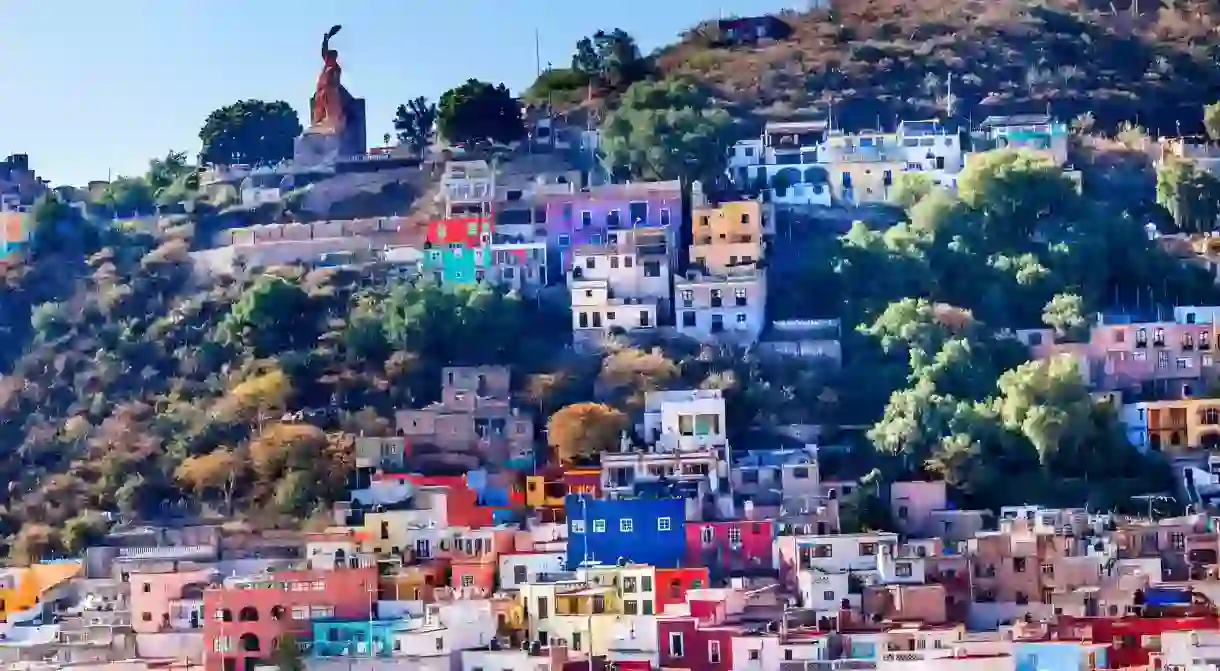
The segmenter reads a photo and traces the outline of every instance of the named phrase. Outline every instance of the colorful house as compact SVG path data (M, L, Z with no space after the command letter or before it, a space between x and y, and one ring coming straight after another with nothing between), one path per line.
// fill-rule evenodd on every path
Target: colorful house
M682 187L679 181L604 185L583 190L579 192L545 197L545 229L549 248L557 250L561 267L568 268L571 262L571 247L583 245L616 245L621 231L635 231L632 240L636 253L643 255L665 254L669 257L670 267L677 267L685 251L679 243L682 226Z
M684 499L633 499L599 500L570 494L565 501L568 528L567 565L569 571L589 562L611 565L624 561L664 568L674 568L681 565L685 554L684 528L686 516Z
M466 217L429 221L426 241L424 247L423 268L425 275L440 283L467 284L483 281L491 264L492 256L490 252L492 218Z
M6 211L0 213L0 260L4 260L11 256L22 252L28 244L31 229L29 214L22 212Z
M22 568L11 568L0 572L0 621L11 623L35 621L42 614L41 606L48 601L47 594L65 584L82 572L82 564L78 561L65 561L63 562L45 562Z
M354 619L345 620L329 619L327 620L313 620L312 625L313 644L311 649L314 657L344 657L348 656L371 657L391 657L394 645L394 632L407 629L408 621L400 619L394 620Z

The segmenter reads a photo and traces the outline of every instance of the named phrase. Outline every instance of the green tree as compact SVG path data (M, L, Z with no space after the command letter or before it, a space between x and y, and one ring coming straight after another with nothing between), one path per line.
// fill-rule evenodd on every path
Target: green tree
M1042 318L1044 323L1055 330L1056 338L1077 340L1087 336L1091 321L1088 315L1085 311L1083 298L1075 294L1056 294L1047 304L1043 311Z
M195 168L188 163L186 152L180 152L170 150L164 157L150 160L145 179L154 193L158 195L164 190L168 188L183 175L195 172Z
M280 671L304 671L306 666L296 638L291 632L285 632L278 638L278 642L271 656L271 663Z
M1203 112L1203 119L1205 128L1208 135L1213 141L1220 141L1220 102L1216 102L1205 106Z
M619 28L611 31L598 30L593 36L583 38L577 43L575 53L572 60L572 71L580 73L603 88L620 89L627 87L640 78L647 72L646 64L634 39L627 33Z
M935 184L931 176L922 172L904 172L899 174L895 180L892 198L895 203L904 209L908 210L923 199L935 188Z
M1093 404L1076 361L1068 356L1027 362L1000 377L998 384L1000 395L996 402L1000 417L1005 427L1026 437L1036 450L1042 464L1048 464L1066 444L1080 444L1092 437L1093 419Z
M735 125L728 112L712 105L711 99L690 80L669 79L659 82L636 82L625 92L618 107L608 116L602 126L602 148L607 166L618 176L649 180L700 179L712 184L723 172L725 148L732 142Z
M106 209L111 216L118 217L130 217L153 213L155 209L155 196L153 187L142 177L119 176L110 182L103 190L96 204Z
M992 239L999 242L1028 239L1044 221L1050 218L1070 216L1072 207L1077 200L1074 186L1050 160L1044 156L1027 150L995 150L976 155L959 175L957 183L960 200L981 215L981 222Z
M442 136L451 143L484 142L488 141L506 144L522 139L526 135L520 103L503 84L496 85L471 79L461 85L445 92L441 97L437 113L437 123Z
M408 147L418 155L422 156L430 144L434 136L438 112L436 104L430 103L424 96L419 96L397 107L393 124L399 142Z
M203 164L272 164L291 157L294 151L294 141L303 131L297 112L284 101L269 102L251 99L237 102L216 110L209 114L199 134L202 145L199 161Z
M1170 213L1179 229L1189 232L1207 232L1215 229L1220 212L1220 180L1207 170L1200 169L1188 161L1172 160L1163 163L1157 168L1156 189L1157 202Z
M249 348L258 356L268 356L280 351L300 347L316 339L318 335L318 326L314 321L309 297L298 284L281 277L267 275L259 278L241 297L218 327L224 341Z

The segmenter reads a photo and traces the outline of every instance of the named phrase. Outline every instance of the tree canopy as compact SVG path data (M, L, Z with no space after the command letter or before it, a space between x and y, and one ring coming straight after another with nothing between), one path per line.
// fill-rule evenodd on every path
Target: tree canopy
M524 138L526 133L520 103L503 84L496 85L471 79L461 85L447 91L441 96L437 112L437 123L442 136L451 143L484 142L510 143Z
M723 171L725 149L733 139L734 123L728 112L713 105L711 99L694 82L678 79L637 82L627 89L619 103L602 124L602 148L607 166L617 176L646 180L689 179L716 180Z
M422 156L434 137L438 113L436 104L430 103L425 97L420 96L398 106L393 121L393 125L400 143L408 147L418 155Z
M578 40L572 60L571 70L582 75L602 88L623 89L642 78L647 72L647 62L642 56L634 38L621 29L617 28L609 31L600 30L591 36Z
M199 133L201 143L200 160L201 164L273 164L293 156L295 140L303 131L297 112L285 101L272 102L251 99L233 103L210 113Z

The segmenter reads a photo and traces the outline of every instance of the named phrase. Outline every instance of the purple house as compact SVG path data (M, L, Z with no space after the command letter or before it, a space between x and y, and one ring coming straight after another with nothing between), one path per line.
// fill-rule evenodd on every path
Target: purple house
M607 244L616 231L648 229L664 232L665 251L670 258L671 264L677 264L682 220L682 188L680 182L676 181L602 185L573 193L546 197L545 222L548 248L558 251L562 269L571 261L567 251L574 245Z

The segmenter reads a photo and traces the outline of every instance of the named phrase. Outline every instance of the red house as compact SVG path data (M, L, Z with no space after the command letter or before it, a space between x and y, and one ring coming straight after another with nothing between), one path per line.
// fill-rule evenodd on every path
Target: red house
M686 562L693 566L713 566L729 572L771 571L773 566L774 523L770 520L736 520L716 522L687 522L685 527L686 539Z
M258 575L230 582L225 586L204 591L204 638L206 671L244 671L270 659L280 636L289 631L303 642L312 638L311 620L323 618L368 619L378 595L378 570L372 567L326 571L289 571Z
M472 249L489 245L492 226L491 220L481 217L463 217L428 221L427 242L434 246L458 244L467 249Z
M1152 649L1145 647L1152 638L1169 631L1214 630L1220 627L1220 618L1214 615L1195 615L1180 617L1149 617L1131 616L1109 617L1081 617L1059 616L1053 628L1059 640L1088 640L1100 642L1115 642L1107 654L1107 667L1115 669L1147 666L1149 662L1149 653L1159 651L1159 647Z
M694 567L692 568L676 568L672 569L660 568L655 569L655 581L656 613L664 613L666 606L673 604L685 603L688 590L710 587L709 569L705 567Z
M740 635L740 628L718 624L723 621L724 602L718 602L720 618L697 617L695 604L707 604L711 602L692 602L692 616L661 616L657 618L659 655L660 666L666 668L682 668L694 671L732 671L732 641L735 635Z

